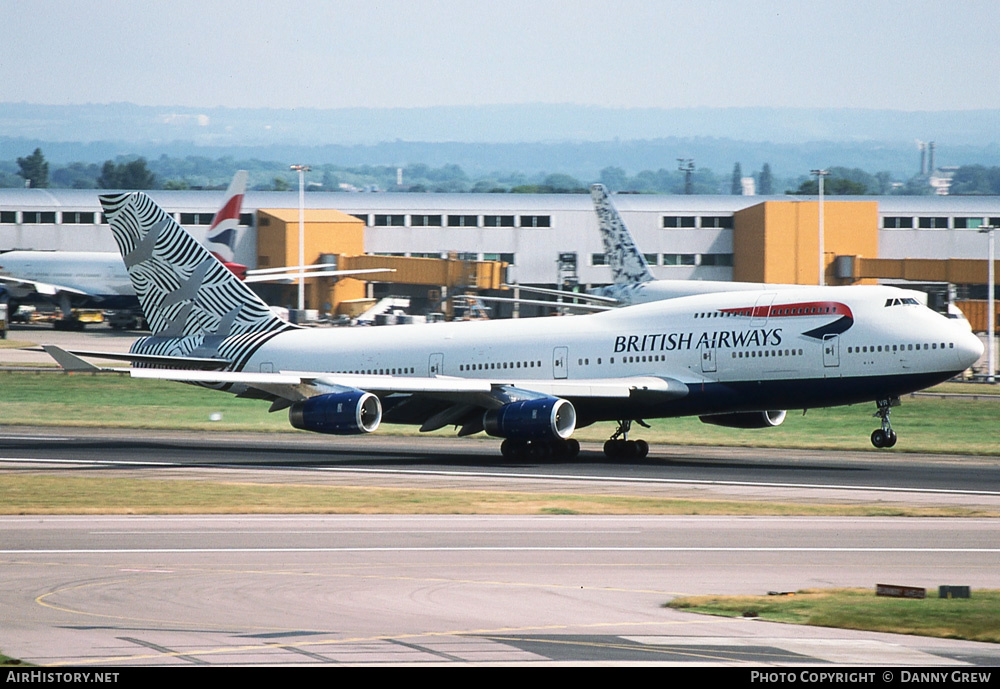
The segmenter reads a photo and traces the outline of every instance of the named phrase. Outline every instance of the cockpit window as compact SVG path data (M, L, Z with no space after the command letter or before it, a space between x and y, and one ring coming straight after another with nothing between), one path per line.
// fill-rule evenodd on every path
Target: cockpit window
M910 297L908 298L890 298L886 299L884 307L887 307L903 305L919 305L919 302L914 298Z

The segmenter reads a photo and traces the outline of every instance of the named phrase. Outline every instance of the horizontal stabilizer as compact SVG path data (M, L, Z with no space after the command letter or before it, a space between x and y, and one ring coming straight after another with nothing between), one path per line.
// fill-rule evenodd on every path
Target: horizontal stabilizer
M178 368L189 368L211 370L225 368L230 362L224 359L141 354L135 353L113 352L86 350L67 350L51 345L43 345L42 349L55 358L55 354L51 350L57 350L64 355L71 355L75 359L82 357L137 363L153 364Z
M42 348L48 354L65 370L69 372L100 372L102 369L65 350L53 345L43 345Z

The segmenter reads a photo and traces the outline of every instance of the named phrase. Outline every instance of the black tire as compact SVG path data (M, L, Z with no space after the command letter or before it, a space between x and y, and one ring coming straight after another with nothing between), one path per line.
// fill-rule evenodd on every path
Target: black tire
M501 453L505 459L514 460L522 459L525 454L525 444L521 441L509 439L504 439L500 447Z
M580 442L574 438L571 438L565 441L566 447L566 457L570 459L574 459L578 457L580 450Z

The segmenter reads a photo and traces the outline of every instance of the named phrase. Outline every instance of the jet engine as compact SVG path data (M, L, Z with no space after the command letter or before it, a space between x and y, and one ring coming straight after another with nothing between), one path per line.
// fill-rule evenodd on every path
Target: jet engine
M512 402L484 414L483 423L485 431L492 436L525 440L568 439L576 428L576 411L572 404L566 400L552 397Z
M346 392L332 393L315 396L292 405L289 410L289 420L292 426L298 429L321 433L340 435L348 435L374 432L378 428L382 415L382 407L379 399L373 394L359 390L351 390Z
M786 417L786 410L770 410L772 411L746 412L702 416L698 417L703 423L727 427L749 429L774 427L780 425Z

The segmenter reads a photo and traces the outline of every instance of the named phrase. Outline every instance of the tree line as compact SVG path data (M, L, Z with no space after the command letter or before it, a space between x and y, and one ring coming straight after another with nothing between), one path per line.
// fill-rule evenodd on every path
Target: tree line
M473 178L454 163L435 167L420 163L398 166L376 165L340 166L331 164L315 165L306 177L308 191L387 191L473 193L587 193L590 183L600 182L614 192L680 194L743 194L743 179L753 178L756 194L768 195L776 193L814 195L818 193L818 178L806 173L777 178L768 163L744 176L740 162L735 163L730 177L719 175L707 168L698 168L693 161L678 159L678 167L639 171L632 176L619 166L602 168L596 180L582 180L564 173L493 173ZM64 165L51 165L39 148L15 161L0 161L0 187L112 189L224 189L237 169L249 170L251 190L286 190L298 187L298 177L287 165L271 161L190 156L183 158L164 156L149 162L144 157L120 157L102 164L75 162ZM857 168L830 167L824 182L824 193L832 195L928 195L934 193L926 175L900 180L888 172L871 173ZM951 171L950 195L1000 195L1000 168L969 164Z

